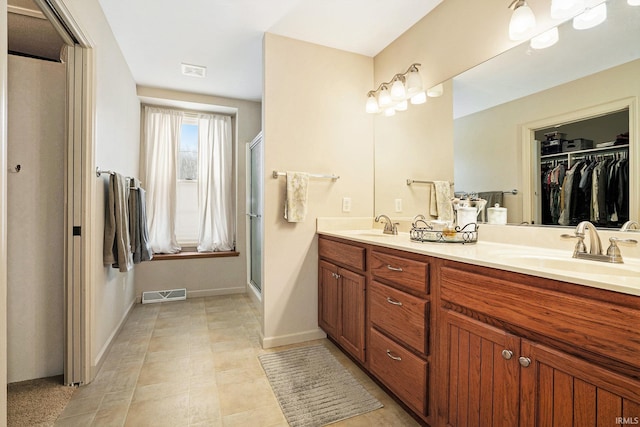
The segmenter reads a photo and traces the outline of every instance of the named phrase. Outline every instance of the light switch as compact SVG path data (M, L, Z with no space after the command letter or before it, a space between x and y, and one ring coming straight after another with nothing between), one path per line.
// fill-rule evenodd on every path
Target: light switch
M402 199L395 199L395 212L402 212Z

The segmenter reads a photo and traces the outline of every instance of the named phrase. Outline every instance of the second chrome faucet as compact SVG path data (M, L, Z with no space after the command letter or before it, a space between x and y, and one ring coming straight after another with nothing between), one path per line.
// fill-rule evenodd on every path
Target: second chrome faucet
M577 238L578 240L575 246L573 256L575 258L599 261L615 263L624 263L619 249L616 243L623 243L638 244L637 240L631 239L624 239L613 237L609 238L610 245L605 253L603 253L601 240L595 226L590 221L582 221L576 227L574 235L564 234L561 237L568 238ZM584 240L586 236L584 232L588 230L589 234L589 251L587 252Z

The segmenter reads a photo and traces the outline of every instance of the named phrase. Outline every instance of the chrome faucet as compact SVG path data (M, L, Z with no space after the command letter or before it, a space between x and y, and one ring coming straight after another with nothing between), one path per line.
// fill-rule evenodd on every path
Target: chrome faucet
M640 231L640 225L637 221L629 220L624 223L620 230L620 231L624 232L629 231Z
M589 241L590 245L589 254L594 255L602 255L602 244L596 228L593 224L588 221L581 221L576 227L575 234L584 243L585 230L589 230ZM578 245L575 246L578 248Z
M588 221L582 221L576 227L574 235L563 234L561 237L568 238L577 238L578 240L574 249L573 257L575 258L599 261L615 263L624 263L619 249L616 243L626 243L637 244L638 242L633 239L622 239L614 237L609 238L610 245L607 250L606 254L603 254L601 241L596 228L593 224ZM584 242L585 234L585 230L589 230L589 253Z
M383 232L384 234L388 234L397 235L398 233L397 227L398 223L393 223L390 218L386 215L379 215L375 218L375 222L379 222L384 219L385 223Z

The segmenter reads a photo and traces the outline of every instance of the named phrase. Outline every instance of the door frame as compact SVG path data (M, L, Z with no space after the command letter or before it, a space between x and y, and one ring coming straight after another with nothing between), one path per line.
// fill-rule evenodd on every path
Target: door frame
M93 274L92 249L95 245L93 213L95 204L94 176L95 152L95 67L94 44L61 0L34 0L68 46L67 81L68 87L67 110L67 166L65 187L66 206L65 215L65 342L64 383L68 385L89 383L92 379L91 365L91 321L90 310L92 297L90 284Z

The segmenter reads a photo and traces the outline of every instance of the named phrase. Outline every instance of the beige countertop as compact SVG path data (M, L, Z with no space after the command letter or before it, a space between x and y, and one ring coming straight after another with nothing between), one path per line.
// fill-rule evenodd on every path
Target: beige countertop
M380 228L366 228L367 221L356 224L346 222L343 226L355 225L356 228L346 229L318 220L318 234L337 237L357 242L401 250L461 262L536 276L639 296L640 296L640 258L625 257L625 247L621 247L624 260L624 264L614 264L605 262L576 259L572 258L574 242L557 244L555 234L567 233L567 230L533 230L537 235L549 233L551 237L543 237L557 247L543 247L482 240L482 228L488 228L487 235L495 234L495 230L485 225L480 226L478 242L463 244L459 243L411 242L408 232L401 232L397 235L385 235ZM517 236L520 231L515 227L510 229L498 228L504 234L507 230L518 241L522 241L521 236ZM607 236L601 236L604 249L608 246ZM530 233L533 226L523 232Z

